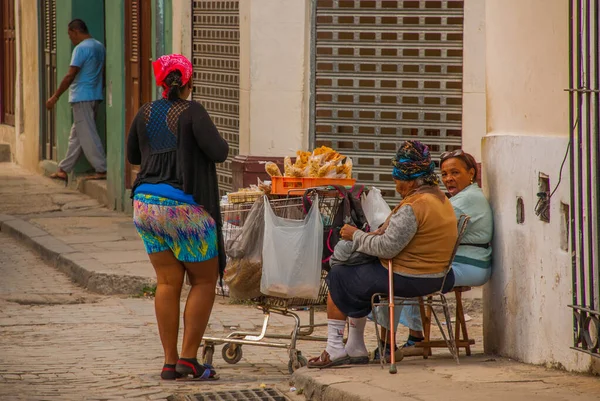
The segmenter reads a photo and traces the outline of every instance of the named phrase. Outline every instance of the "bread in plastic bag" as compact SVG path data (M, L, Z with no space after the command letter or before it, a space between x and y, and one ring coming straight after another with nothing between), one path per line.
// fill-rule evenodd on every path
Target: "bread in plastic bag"
M236 232L226 241L225 246L226 253L228 257L228 262L224 274L223 279L229 288L229 294L232 299L247 300L259 297L261 295L260 288L262 269L262 256L264 225L264 201L261 196L253 205L244 223L243 227Z

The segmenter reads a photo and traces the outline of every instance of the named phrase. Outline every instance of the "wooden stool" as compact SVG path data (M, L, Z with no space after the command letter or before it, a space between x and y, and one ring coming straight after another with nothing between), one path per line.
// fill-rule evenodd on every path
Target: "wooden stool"
M454 323L455 338L457 353L461 348L465 348L466 356L471 356L470 346L475 344L475 339L469 339L466 325L462 303L462 293L471 290L471 287L454 287L452 291L454 291L456 299L456 318ZM419 304L423 328L424 340L414 346L423 348L423 358L426 359L432 355L431 348L447 348L447 343L443 340L430 340L431 324L431 307L425 308L422 299Z

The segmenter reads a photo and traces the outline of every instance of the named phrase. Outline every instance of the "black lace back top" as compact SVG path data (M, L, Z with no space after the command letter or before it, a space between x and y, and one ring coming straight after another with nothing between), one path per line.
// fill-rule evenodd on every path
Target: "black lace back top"
M221 214L219 204L220 200L216 170L216 163L224 162L228 155L228 143L222 138L207 112L201 104L194 101L178 100L173 102L166 99L161 99L143 105L134 119L127 138L127 157L130 163L142 166L132 188L132 198L138 185L145 183L155 184L165 183L192 195L197 204L203 206L216 222L219 245L219 269L222 276L226 263L223 243Z

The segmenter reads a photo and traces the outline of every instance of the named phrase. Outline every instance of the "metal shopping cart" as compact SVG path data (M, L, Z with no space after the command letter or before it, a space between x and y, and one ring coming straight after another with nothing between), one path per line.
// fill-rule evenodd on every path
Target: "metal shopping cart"
M281 348L288 350L289 356L288 369L290 373L307 364L307 360L297 348L297 340L318 341L327 341L326 337L314 335L315 328L327 325L315 323L315 306L326 305L328 293L328 289L325 280L327 272L322 270L319 293L317 299L285 298L280 298L269 296L260 296L251 301L257 308L263 312L264 318L262 328L259 333L236 331L223 338L211 337L204 337L203 356L204 363L212 364L216 345L224 344L222 351L223 361L234 365L242 359L242 349L243 345ZM238 204L225 205L222 209L225 243L229 245L240 238L239 232L243 227L253 205L252 203L242 203ZM317 188L309 190L308 197L313 200L318 199L318 205L325 230L329 230L342 199L338 191L326 188ZM303 198L291 196L280 198L273 196L269 200L271 207L277 216L292 219L303 219L305 214L303 207ZM275 314L288 317L293 320L293 327L289 335L268 332L270 315ZM303 324L299 315L294 309L303 309L308 311L308 322Z

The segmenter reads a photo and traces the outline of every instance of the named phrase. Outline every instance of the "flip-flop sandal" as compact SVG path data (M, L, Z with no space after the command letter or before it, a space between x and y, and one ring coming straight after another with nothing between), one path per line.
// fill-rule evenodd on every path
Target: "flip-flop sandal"
M50 174L49 178L56 180L64 181L66 188L68 185L68 174L64 173L62 174L58 172L57 172Z
M353 357L349 357L350 359L349 364L359 365L364 364L369 364L369 357L368 355L366 356Z
M50 174L49 178L53 179L64 180L64 181L68 180L68 176L69 175L65 174L64 175L58 172L57 172Z
M201 365L195 360L191 362L189 361L180 359L176 366L176 371L182 375L182 377L175 379L178 381L214 381L220 378L212 366L208 364Z
M342 357L332 361L328 352L324 350L321 355L318 357L313 358L308 361L307 367L310 368L324 369L342 365L350 364L351 358L348 356Z

